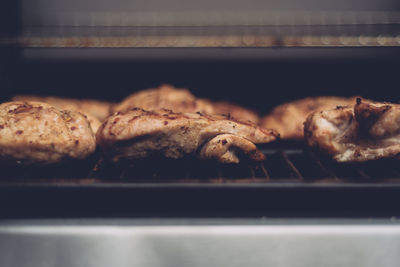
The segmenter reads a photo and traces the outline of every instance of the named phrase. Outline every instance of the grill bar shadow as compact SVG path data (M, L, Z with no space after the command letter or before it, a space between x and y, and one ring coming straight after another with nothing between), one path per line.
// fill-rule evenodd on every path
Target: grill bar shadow
M211 161L204 161L194 158L174 159L156 158L116 164L109 162L98 153L86 161L69 163L64 165L37 167L30 167L1 165L2 175L0 184L12 184L16 185L33 184L55 184L126 183L199 183L203 184L234 183L250 184L255 183L320 183L329 184L362 183L400 183L400 169L398 161L391 159L381 160L365 163L339 164L322 155L317 154L309 150L303 145L296 143L293 147L276 144L262 149L267 158L264 162L256 163L243 161L239 164L221 164Z

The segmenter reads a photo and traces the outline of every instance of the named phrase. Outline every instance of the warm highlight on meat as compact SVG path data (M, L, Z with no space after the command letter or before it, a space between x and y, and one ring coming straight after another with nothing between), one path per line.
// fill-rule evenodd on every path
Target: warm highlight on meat
M400 155L400 105L389 103L363 103L360 98L353 107L339 107L331 110L316 112L310 115L305 122L304 133L307 144L320 150L330 155L338 162L358 162L398 156Z
M93 131L96 133L102 121L103 121L111 114L112 110L113 103L109 102L95 100L89 99L76 99L56 97L48 96L50 97L44 97L28 95L18 95L13 97L13 101L31 101L42 102L47 103L57 108L64 110L69 110L78 111L86 115L91 124Z
M278 135L275 131L264 129L252 123L245 123L229 119L225 116L209 115L198 113L176 113L169 110L147 111L138 108L123 112L119 112L110 117L100 128L97 134L97 141L107 157L113 161L142 159L154 156L160 156L177 159L189 155L196 155L202 159L213 159L223 163L239 163L241 156L256 161L264 160L264 155L256 148L255 144L268 143L277 139Z
M200 112L209 114L213 114L214 110L212 105L208 100L198 99L193 95L191 94L189 90L181 88L175 88L169 85L163 85L157 88L142 90L127 97L119 104L114 107L114 112L120 112L135 108L141 108L147 110L169 109L178 112Z
M242 121L249 121L254 123L258 123L260 119L258 114L254 111L235 104L229 102L223 101L225 102L214 102L213 104L214 110L214 114L227 115L233 117Z
M260 125L266 128L274 129L280 133L282 139L303 139L303 124L309 114L316 111L330 109L339 106L351 105L355 101L356 97L352 97L348 98L331 96L322 96L320 97L310 97L282 104L274 108L271 113L270 113L261 119Z
M190 112L192 113L199 112L211 115L213 114L228 115L242 121L250 121L256 124L259 120L259 117L257 113L253 111L229 102L213 102L209 100L195 97L188 89L178 88L168 85L163 85L157 88L142 90L127 97L119 104L114 109L115 112L120 112L135 108L141 108L145 110L153 110L168 109L177 112Z
M13 162L18 162L26 164L37 163L43 164L58 163L70 159L81 159L85 158L94 152L96 146L95 141L95 137L88 121L83 114L73 111L68 111L60 110L45 103L35 102L27 102L16 101L12 102L7 102L0 105L0 159L4 161Z

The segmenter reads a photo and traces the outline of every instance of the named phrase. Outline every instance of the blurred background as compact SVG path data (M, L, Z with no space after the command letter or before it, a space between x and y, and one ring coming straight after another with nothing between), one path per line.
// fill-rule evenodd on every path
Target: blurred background
M134 1L76 0L67 1L33 0L3 1L0 16L4 20L1 24L0 75L1 101L15 94L35 94L104 99L118 101L132 92L166 83L188 88L196 95L217 100L229 100L255 109L264 114L276 104L309 95L358 95L379 100L398 101L398 66L400 62L400 2L393 0L376 1L372 0L330 1L305 0L263 1L254 0L248 1L218 1L138 0Z
M18 94L49 95L119 101L132 92L166 83L190 89L195 95L216 100L228 100L254 109L264 115L276 104L307 96L322 95L358 95L377 100L399 101L400 31L400 0L213 0L2 0L0 4L0 102ZM66 181L26 179L0 184L0 266L111 266L132 266L132 262L145 266L203 266L207 265L248 266L338 266L398 266L400 241L398 160L387 164L341 165L336 174L323 166L318 157L289 143L288 150L278 142L279 147L268 154L271 178L266 170L262 180L255 180L254 171L245 164L237 168L224 166L225 177L219 165L215 182L202 174L214 171L203 164L197 168L181 164L191 171L185 179L200 177L207 180L168 182L160 180L143 183L124 180L125 174L115 181L99 181L91 179ZM318 170L326 180L313 180L312 172ZM163 174L160 163L155 162L152 171ZM236 176L247 178L234 183ZM140 175L130 172L133 179Z

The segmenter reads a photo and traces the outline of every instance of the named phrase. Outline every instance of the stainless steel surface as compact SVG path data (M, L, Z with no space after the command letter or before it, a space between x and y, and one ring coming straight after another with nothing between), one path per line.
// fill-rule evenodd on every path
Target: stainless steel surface
M374 0L362 1L358 0L340 1L317 0L245 1L234 0L210 1L185 1L169 0L165 1L155 0L136 0L132 1L122 0L114 2L99 0L82 0L60 1L38 0L34 1L20 0L21 32L19 38L0 40L0 43L10 43L28 47L118 47L123 48L166 47L341 47L400 46L400 6L396 1L390 0L378 1Z
M0 227L0 266L34 267L39 266L118 266L236 266L333 266L398 266L400 259L400 225L398 221L345 220L239 220L232 219L214 220L194 219L190 220L134 220L122 221L114 220L11 221L3 222Z
M396 47L400 46L400 39L399 30L394 33L379 35L365 35L361 34L351 35L335 35L327 34L318 36L312 35L285 35L281 36L276 34L267 35L263 34L240 34L236 33L221 35L215 35L208 34L195 36L190 34L186 35L175 35L177 34L154 36L135 35L125 36L102 36L102 35L66 37L62 35L53 37L45 36L29 36L13 39L9 39L2 41L5 43L17 44L24 47L43 48L170 48L205 48L222 47L233 48L295 47Z
M75 0L65 1L43 0L22 0L21 5L23 20L23 25L34 26L163 26L198 26L235 25L304 25L317 24L321 25L362 24L381 24L400 23L400 7L397 1L391 0L342 0L338 1L322 0L307 0L299 1L293 0L265 1L253 0L245 1L237 0L203 1L189 0L185 1L173 0L120 0L111 2L104 0Z

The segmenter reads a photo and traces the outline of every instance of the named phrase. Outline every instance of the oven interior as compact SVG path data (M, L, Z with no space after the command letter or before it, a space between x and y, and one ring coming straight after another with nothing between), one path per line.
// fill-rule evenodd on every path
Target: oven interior
M308 148L302 142L282 141L260 147L268 159L260 164L219 165L190 158L175 161L155 158L132 165L116 165L105 163L99 151L85 161L49 167L0 167L0 266L180 266L228 265L233 266L397 266L399 261L400 171L398 160L392 159L360 164L338 164ZM2 1L0 7L0 101L6 101L16 94L30 94L118 101L133 92L165 83L190 89L196 96L233 102L253 109L263 115L279 104L306 96L328 95L349 96L357 95L374 100L398 102L398 68L400 61L400 4L395 0L341 1L288 0L278 1L169 1L41 0Z
M301 7L293 1L259 3L255 1L245 4L238 1L214 5L208 2L195 5L183 4L170 0L169 4L121 1L116 6L104 1L21 1L5 1L2 16L8 23L1 26L0 101L6 101L16 94L48 95L105 100L118 102L132 92L166 83L190 89L196 96L217 100L226 100L254 109L262 115L267 113L276 105L306 96L328 95L349 96L357 95L380 101L399 102L397 66L400 62L400 6L395 1L342 1L338 3L305 1ZM248 216L395 216L399 213L396 205L400 178L400 169L395 159L363 164L337 164L310 150L301 142L283 140L260 148L268 157L264 163L256 165L245 162L237 166L223 166L191 159L173 161L153 159L130 166L109 164L103 160L100 151L84 162L43 168L27 167L10 168L4 165L0 187L4 217L125 216ZM50 196L58 201L46 201ZM74 198L65 197L73 192Z

